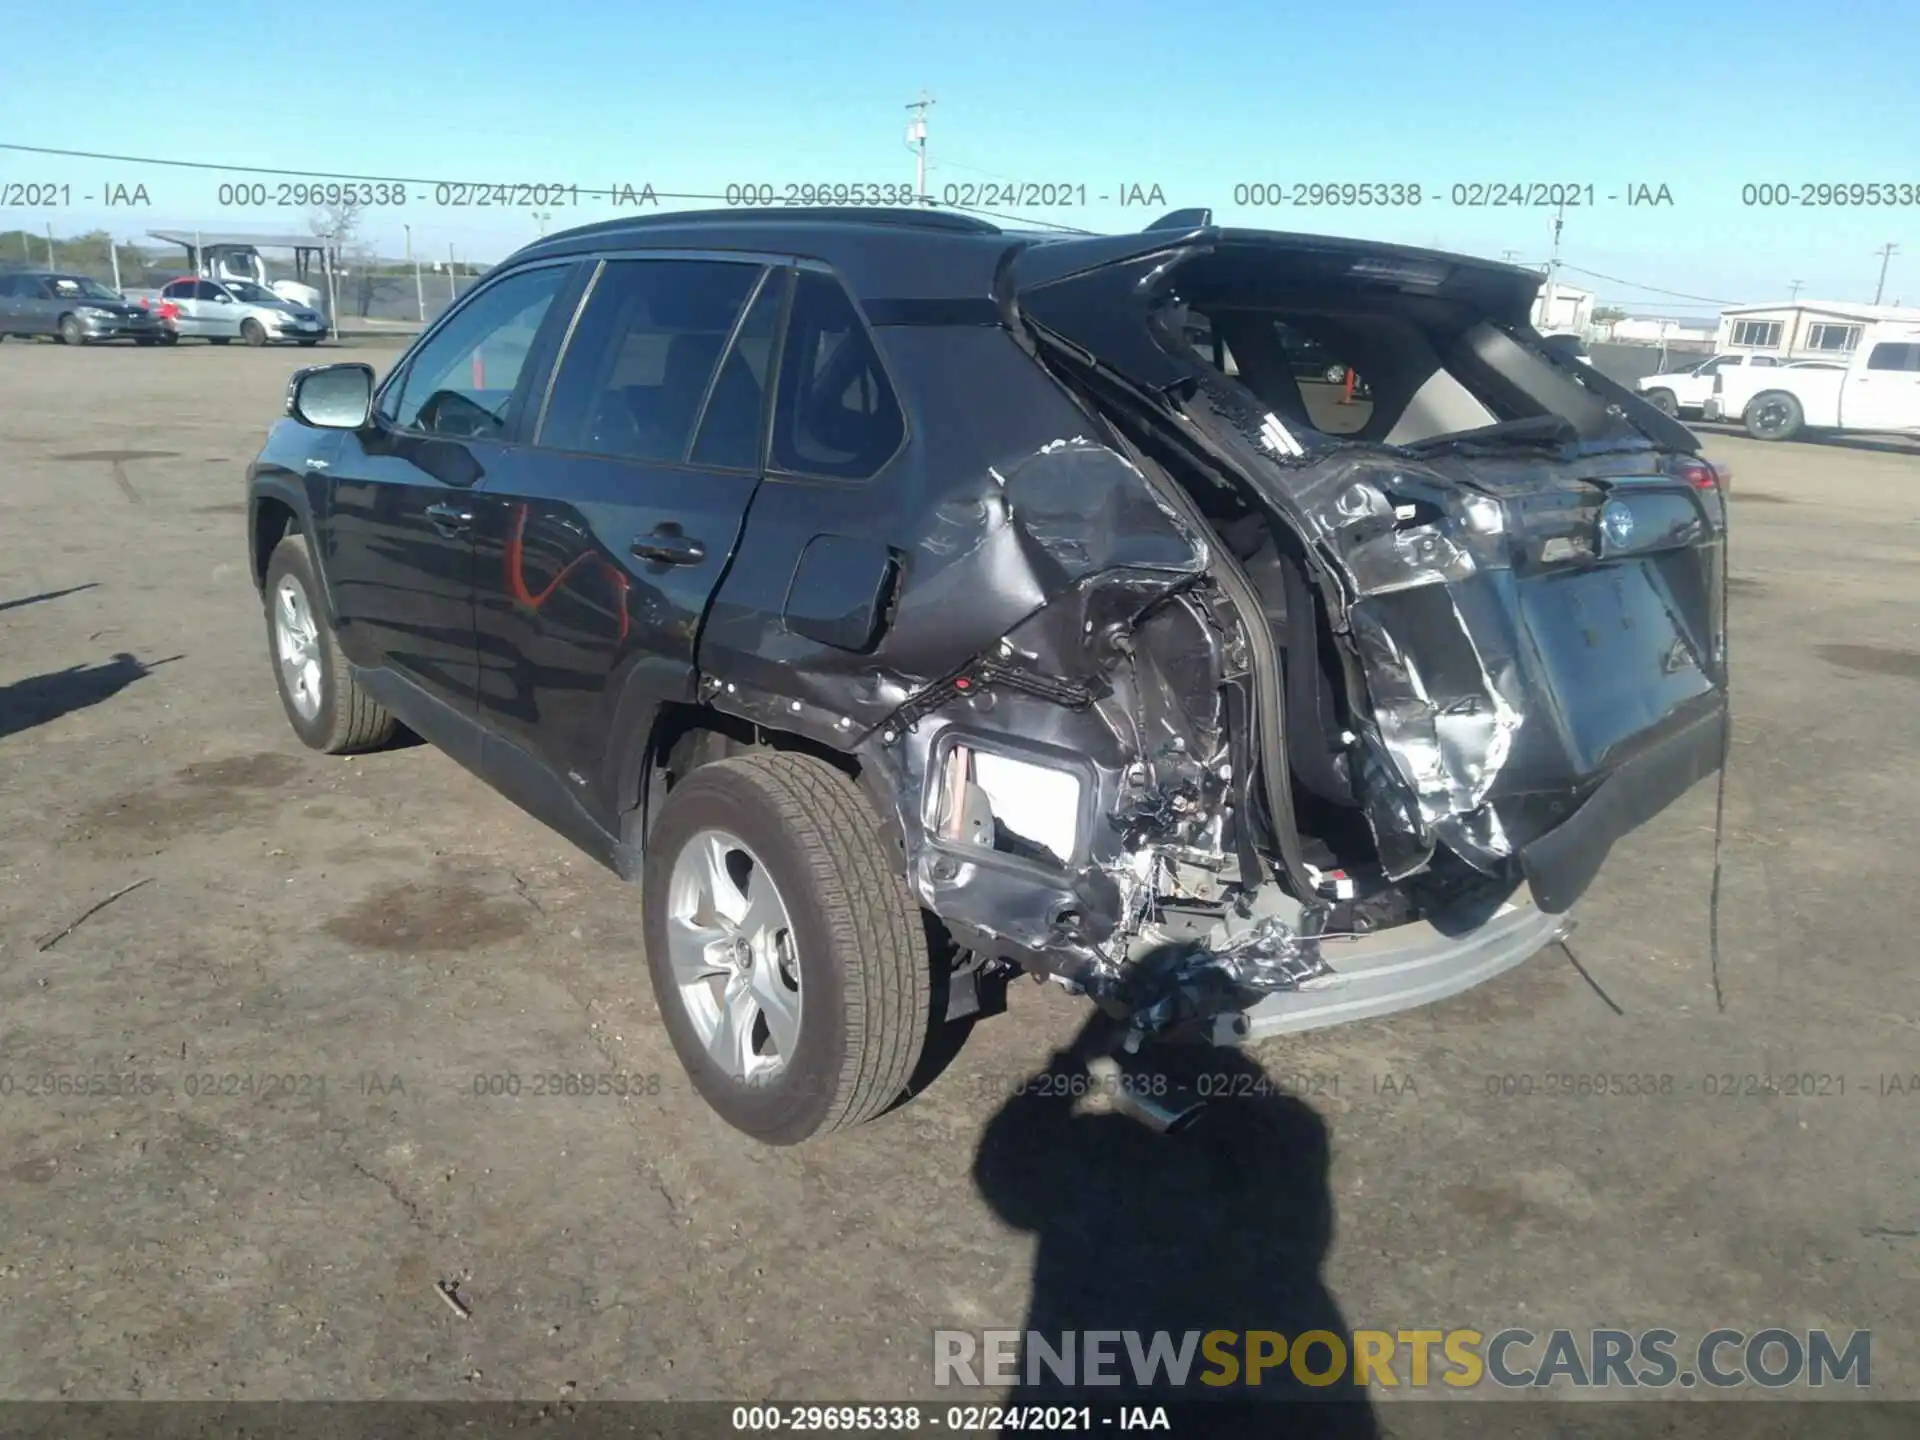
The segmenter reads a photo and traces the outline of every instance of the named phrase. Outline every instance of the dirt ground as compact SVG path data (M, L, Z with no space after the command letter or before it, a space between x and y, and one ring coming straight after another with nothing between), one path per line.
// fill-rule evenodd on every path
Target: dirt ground
M926 1094L860 1131L791 1152L757 1148L713 1119L678 1072L645 981L636 894L427 746L328 760L298 745L277 704L243 542L244 470L306 351L0 346L0 1398L894 1398L931 1395L935 1328L1477 1327L1871 1328L1874 1395L1920 1399L1920 1007L1913 962L1920 774L1920 445L1762 444L1714 433L1708 453L1733 465L1735 742L1726 797L1720 994L1706 944L1714 790L1704 785L1615 853L1571 940L1591 986L1558 949L1453 1002L1251 1052L1292 1095L1226 1104L1191 1136L1162 1140L1125 1120L1014 1095L1082 1022L1078 1001L1023 983ZM1642 1093L1592 1095L1557 1076L1651 1076ZM617 1077L581 1096L537 1076ZM90 905L139 884L62 936Z

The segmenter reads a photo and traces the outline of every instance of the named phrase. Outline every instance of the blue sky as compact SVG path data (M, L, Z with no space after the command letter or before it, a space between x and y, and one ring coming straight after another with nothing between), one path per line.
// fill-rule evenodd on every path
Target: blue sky
M1712 313L1710 302L1780 298L1798 280L1804 296L1871 299L1883 242L1896 242L1885 298L1920 304L1920 208L1745 207L1743 182L1920 182L1920 97L1912 0L1859 0L1819 6L1760 0L1557 6L1493 0L1296 4L1235 0L1184 6L1136 1L926 0L917 3L708 0L668 6L593 0L530 7L524 0L346 0L286 9L109 0L11 0L0 62L0 142L169 159L452 181L548 181L716 192L731 182L912 182L905 104L929 89L931 189L1008 180L1086 186L1089 205L1018 213L1093 229L1138 229L1152 213L1097 202L1123 185L1160 185L1169 207L1210 204L1223 222L1363 235L1539 262L1547 253L1551 210L1464 208L1449 203L1453 184L1539 181L1594 187L1598 204L1567 211L1564 261L1647 289L1569 272L1564 278L1641 312ZM302 231L303 209L222 208L218 186L252 176L0 152L0 202L10 182L70 185L68 209L0 209L0 229L75 231L103 224L131 238L151 227ZM364 232L398 254L406 222L422 253L496 259L538 232L528 212L437 207L414 186L405 207L369 213ZM1232 204L1236 185L1257 182L1419 182L1426 194L1419 208L1254 208ZM145 185L152 208L107 210L81 199L110 183ZM1640 184L1669 187L1674 203L1653 209L1605 199ZM585 196L549 228L615 213Z

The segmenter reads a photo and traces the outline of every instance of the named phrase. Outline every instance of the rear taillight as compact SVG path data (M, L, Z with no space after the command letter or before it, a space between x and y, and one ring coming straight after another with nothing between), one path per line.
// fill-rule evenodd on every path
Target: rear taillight
M1675 476L1697 490L1710 491L1723 491L1730 476L1729 470L1697 457L1688 457L1675 463L1673 470Z

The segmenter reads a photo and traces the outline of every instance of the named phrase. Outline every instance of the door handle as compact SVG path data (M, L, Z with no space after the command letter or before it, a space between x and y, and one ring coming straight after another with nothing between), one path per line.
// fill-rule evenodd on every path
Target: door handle
M706 548L702 542L682 534L677 525L664 524L649 534L636 539L631 546L631 553L636 557L672 565L685 565L698 564L706 558Z
M450 537L468 529L474 520L473 512L454 505L444 504L433 504L424 512L438 533Z

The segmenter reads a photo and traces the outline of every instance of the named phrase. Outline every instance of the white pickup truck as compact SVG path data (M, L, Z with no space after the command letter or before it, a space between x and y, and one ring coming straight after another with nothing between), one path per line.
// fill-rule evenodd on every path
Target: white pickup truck
M1703 407L1704 419L1740 421L1752 437L1764 440L1786 440L1812 430L1920 434L1920 323L1882 322L1867 326L1845 367L1807 366L1724 369L1717 373Z
M1708 397L1713 393L1715 376L1724 371L1749 367L1770 368L1782 363L1774 356L1726 353L1671 371L1643 377L1636 382L1636 389L1650 403L1667 414L1685 416L1701 414Z

